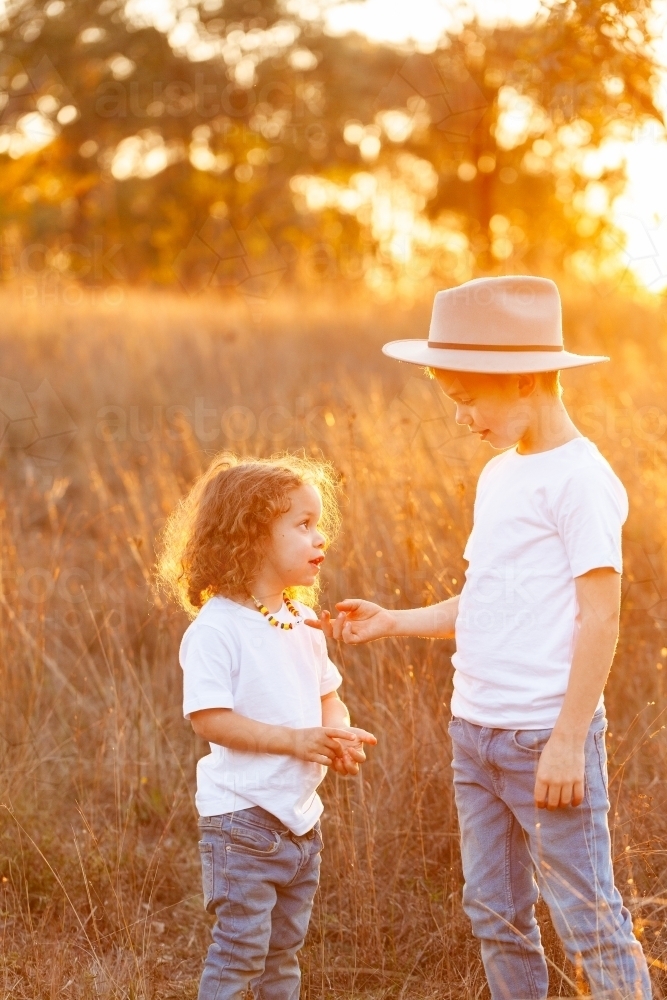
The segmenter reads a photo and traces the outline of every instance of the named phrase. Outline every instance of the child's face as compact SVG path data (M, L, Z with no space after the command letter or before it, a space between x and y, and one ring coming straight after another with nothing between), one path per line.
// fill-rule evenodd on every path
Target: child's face
M311 586L317 577L320 565L324 558L325 536L317 529L322 513L322 503L319 493L313 486L305 484L290 493L291 506L287 513L280 515L273 526L267 560L283 589L292 586Z
M435 370L435 378L444 392L456 405L456 423L467 425L472 432L478 434L493 447L500 450L514 446L522 437L530 422L531 412L529 398L535 389L535 377L531 375L495 375Z

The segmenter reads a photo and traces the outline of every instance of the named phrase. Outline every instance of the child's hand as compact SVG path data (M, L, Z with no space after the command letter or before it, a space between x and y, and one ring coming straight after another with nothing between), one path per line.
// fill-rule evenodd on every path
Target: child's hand
M350 752L359 753L358 746L365 742L376 743L376 738L371 734L359 729L350 729L331 727L314 727L305 729L294 729L290 731L291 755L303 760L329 766L337 760L342 760L345 753L343 747L350 745Z
M322 610L319 619L305 619L305 623L312 628L321 630L327 638L334 638L330 611L326 610Z
M565 738L554 732L542 751L537 768L534 796L536 805L540 808L554 809L579 806L584 801L585 769L584 745L571 739Z
M377 740L373 735L361 729L350 727L349 732L355 735L355 741L347 741L341 745L343 750L343 756L335 758L331 766L335 772L344 776L357 775L360 769L360 765L367 760L363 747L364 742L375 746Z
M352 599L336 603L336 608L342 613L333 621L329 611L322 611L320 619L307 619L305 623L311 627L321 629L327 637L350 643L362 643L394 634L394 619L391 611L368 601L357 599Z

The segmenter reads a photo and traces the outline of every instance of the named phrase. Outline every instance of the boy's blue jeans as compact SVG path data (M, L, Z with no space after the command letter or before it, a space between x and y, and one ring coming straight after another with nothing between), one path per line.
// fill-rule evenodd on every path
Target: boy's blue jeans
M298 953L304 942L318 884L322 843L319 824L302 836L295 836L275 817L258 806L229 814L200 818L202 875L205 908L217 917L199 988L199 1000L241 1000L250 985L256 1000L298 1000L300 988Z
M633 934L631 918L614 883L607 813L609 809L605 742L606 718L601 712L594 717L585 743L585 799L580 806L553 810L538 810L533 799L537 762L552 730L505 730L480 727L454 717L450 724L455 792L461 835L464 880L463 903L481 945L482 957L493 1000L545 1000L548 990L548 972L534 911L540 889L569 959L582 969L595 999L650 1000L651 989L646 962L640 945Z

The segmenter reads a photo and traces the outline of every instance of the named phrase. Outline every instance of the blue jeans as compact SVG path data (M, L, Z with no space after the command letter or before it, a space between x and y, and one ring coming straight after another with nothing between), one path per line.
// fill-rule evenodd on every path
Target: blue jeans
M322 843L319 824L302 836L295 836L273 815L257 806L229 814L200 818L202 875L205 908L217 917L199 988L199 1000L241 1000L249 985L256 1000L298 1000L301 980L298 953L305 939L319 877Z
M460 826L464 880L463 905L481 945L482 958L493 1000L545 1000L548 990L548 972L535 915L539 887L569 959L584 972L594 997L618 1000L650 1000L650 982L644 954L633 933L631 918L614 883L607 815L609 809L605 742L606 720L602 711L594 717L585 743L585 799L580 806L549 811L536 809L533 797L536 767L551 730L505 730L480 727L455 717L450 723L455 794Z

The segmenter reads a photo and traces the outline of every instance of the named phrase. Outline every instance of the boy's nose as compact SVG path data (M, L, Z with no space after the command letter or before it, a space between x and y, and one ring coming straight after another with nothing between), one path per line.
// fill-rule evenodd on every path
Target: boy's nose
M457 424L468 425L472 424L472 420L469 414L464 410L457 406L455 418Z

